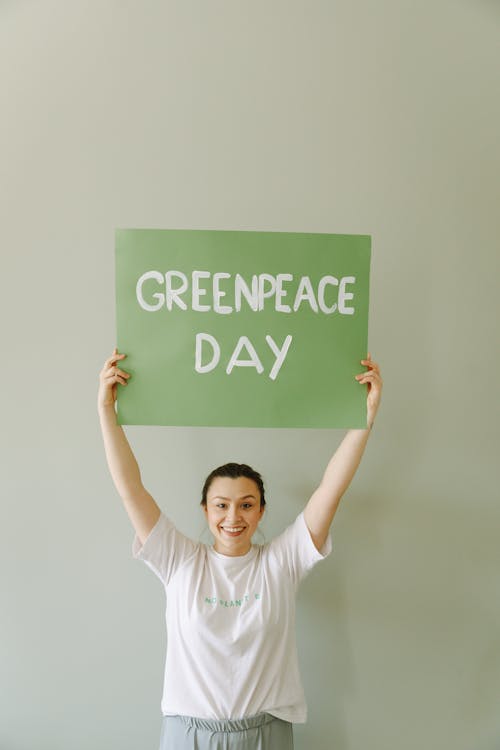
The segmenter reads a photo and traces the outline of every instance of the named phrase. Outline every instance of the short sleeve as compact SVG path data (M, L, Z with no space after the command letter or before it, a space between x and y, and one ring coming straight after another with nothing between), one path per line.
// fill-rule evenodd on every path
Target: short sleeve
M190 539L182 534L161 511L158 520L142 546L138 534L134 537L132 547L133 558L142 560L158 577L166 586L178 568L195 553L197 545Z
M305 521L304 515L302 511L292 524L270 542L270 551L275 555L279 562L287 571L297 585L317 563L326 558L332 552L332 541L330 532L321 550L317 550Z

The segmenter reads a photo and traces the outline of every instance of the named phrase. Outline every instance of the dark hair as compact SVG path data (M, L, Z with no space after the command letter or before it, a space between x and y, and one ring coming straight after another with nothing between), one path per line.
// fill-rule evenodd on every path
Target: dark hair
M240 464L232 462L221 466L215 469L210 473L205 481L202 492L202 499L200 504L206 506L207 502L207 492L213 480L217 477L227 477L235 479L241 477L245 477L251 479L257 484L260 494L260 504L262 508L266 504L265 493L262 477L259 473L246 464Z

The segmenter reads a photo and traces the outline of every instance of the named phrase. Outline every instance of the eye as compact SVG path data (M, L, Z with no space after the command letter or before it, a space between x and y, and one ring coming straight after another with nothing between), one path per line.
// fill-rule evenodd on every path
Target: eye
M243 506L246 509L248 509L252 507L252 503L246 502L248 503L244 503Z
M225 503L218 503L216 507L223 508L225 507Z

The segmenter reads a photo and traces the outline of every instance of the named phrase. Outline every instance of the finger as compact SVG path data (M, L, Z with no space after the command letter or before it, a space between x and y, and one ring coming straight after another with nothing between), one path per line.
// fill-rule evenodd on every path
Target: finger
M122 354L114 353L111 357L106 360L105 363L104 367L110 367L116 364L117 361L126 357L127 356L126 354ZM116 353L116 348L115 351Z
M113 367L108 368L104 375L108 378L117 375L124 378L129 378L130 374L126 372L115 366L111 366Z
M112 373L105 377L105 381L109 384L118 383L125 385L129 384L125 377L122 376L117 373Z
M118 368L115 368L115 374L122 376L120 377L129 378L130 376L130 374Z
M113 354L109 359L109 361L113 361L126 357L127 355L123 353L119 353L115 347L115 350Z
M380 371L380 367L377 363L370 360L361 360L361 363L370 368L377 371L378 372Z
M368 381L364 381L360 382L361 385L365 385L367 388L369 393L373 392L374 393L381 393L382 389L382 384L374 381L366 380Z
M356 378L360 383L371 382L381 382L381 378L380 377L377 373L373 372L369 372L361 375L356 376Z

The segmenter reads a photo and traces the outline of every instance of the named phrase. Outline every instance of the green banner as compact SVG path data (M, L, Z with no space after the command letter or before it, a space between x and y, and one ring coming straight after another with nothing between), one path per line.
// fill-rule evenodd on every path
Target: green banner
M366 427L366 386L359 385L354 376L365 369L359 362L366 357L369 300L370 236L243 231L120 229L116 231L117 344L119 352L127 354L122 367L131 374L127 387L118 386L118 420L119 424L209 426L361 428Z

